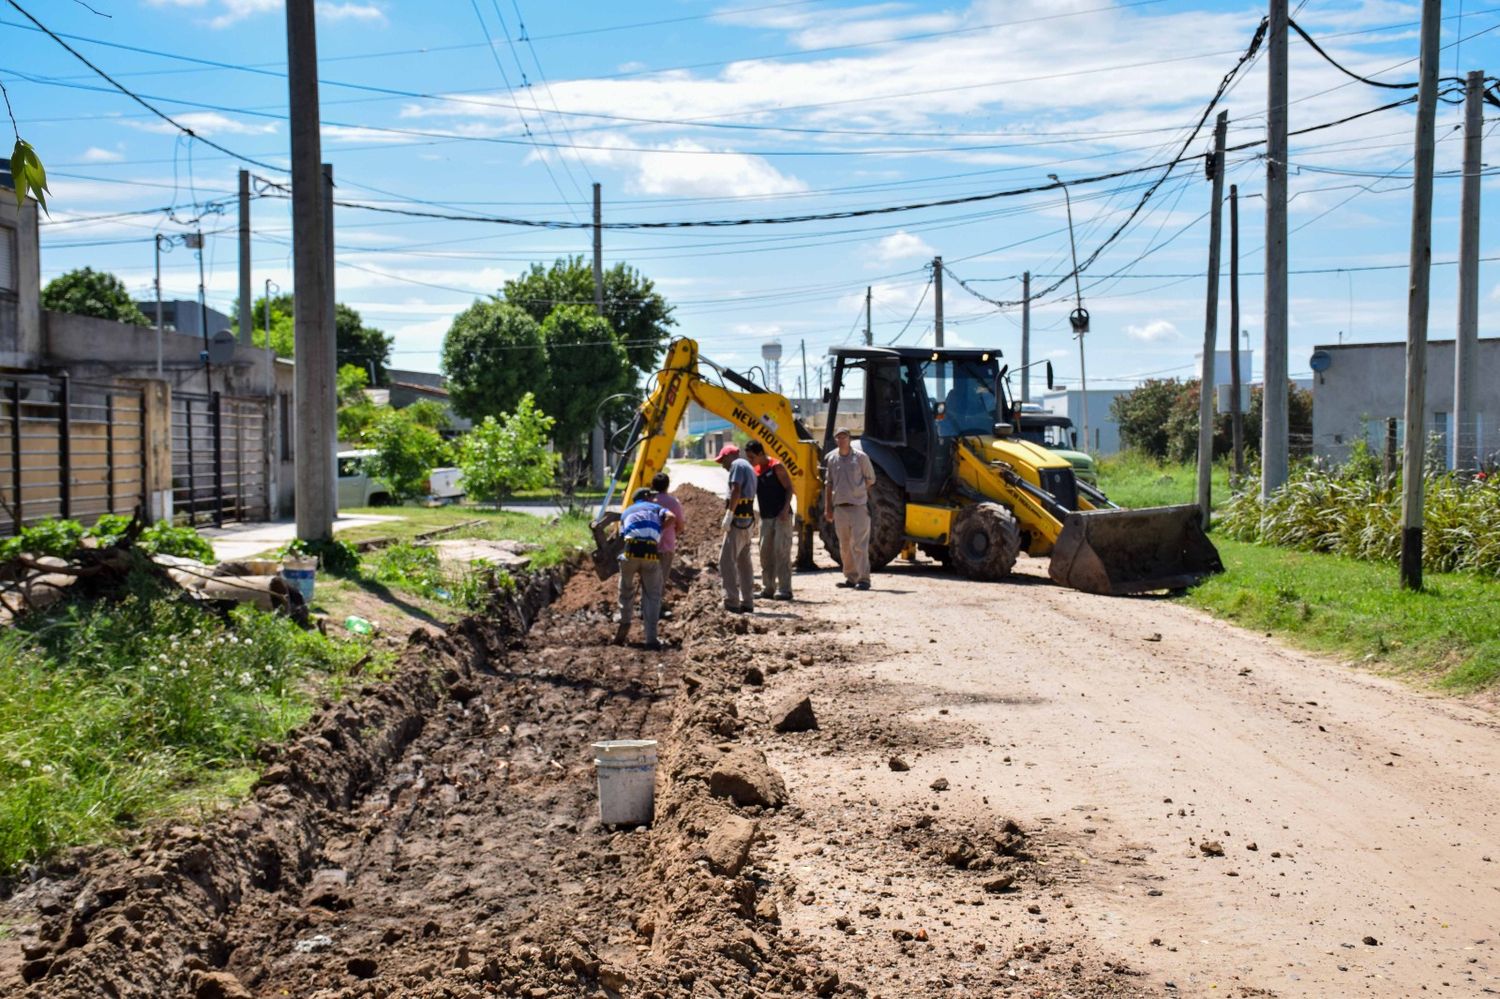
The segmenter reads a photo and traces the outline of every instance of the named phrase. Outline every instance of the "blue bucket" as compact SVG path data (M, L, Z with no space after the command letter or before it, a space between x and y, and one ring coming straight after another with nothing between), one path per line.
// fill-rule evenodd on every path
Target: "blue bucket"
M292 587L300 592L306 603L312 603L314 591L317 560L313 558L293 558L284 559L280 575Z

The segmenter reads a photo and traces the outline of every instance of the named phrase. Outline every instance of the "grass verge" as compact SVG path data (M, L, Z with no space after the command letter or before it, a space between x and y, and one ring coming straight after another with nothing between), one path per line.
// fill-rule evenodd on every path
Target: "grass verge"
M1228 570L1193 589L1186 599L1190 604L1247 627L1277 633L1302 648L1355 659L1456 692L1472 692L1500 680L1500 582L1462 573L1428 573L1424 592L1412 593L1399 588L1395 567L1326 554L1299 552L1213 537Z
M242 605L224 617L198 606L146 573L137 571L115 599L69 601L27 617L0 636L0 875L45 857L62 847L106 840L119 828L160 816L201 810L245 793L258 769L252 753L259 742L280 739L309 716L319 694L337 694L367 647L300 630L289 621Z
M1101 487L1113 502L1123 507L1135 508L1196 503L1196 465L1158 462L1134 452L1123 452L1098 461ZM1212 494L1215 506L1229 498L1229 470L1227 465L1218 462L1212 469Z

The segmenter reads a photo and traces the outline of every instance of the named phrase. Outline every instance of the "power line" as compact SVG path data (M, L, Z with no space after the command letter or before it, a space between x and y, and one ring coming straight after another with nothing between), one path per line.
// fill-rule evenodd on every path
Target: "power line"
M212 140L200 136L190 128L181 124L117 81L70 45L14 0L5 1L63 48L118 91L131 99L157 117L171 125L180 132L209 146L239 161L279 173L284 171L280 168L242 155Z

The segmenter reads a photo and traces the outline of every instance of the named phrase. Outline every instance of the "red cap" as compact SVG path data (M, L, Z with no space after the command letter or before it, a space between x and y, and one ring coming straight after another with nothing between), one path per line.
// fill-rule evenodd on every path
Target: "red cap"
M740 448L736 445L731 443L723 446L715 459L717 461L722 461L728 458L737 458L740 454Z

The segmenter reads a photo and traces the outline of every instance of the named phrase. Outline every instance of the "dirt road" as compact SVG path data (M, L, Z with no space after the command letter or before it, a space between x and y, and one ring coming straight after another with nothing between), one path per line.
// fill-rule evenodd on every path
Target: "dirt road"
M1087 942L1172 995L1491 995L1500 989L1500 735L1493 716L1296 652L1166 600L1098 598L1043 583L1044 562L1022 559L1029 582L976 586L922 567L894 567L869 594L849 595L829 572L799 580L799 593L863 662L808 670L775 686L810 690L832 738L779 742L771 755L804 813L826 818L778 853L784 874L819 888L819 904L799 908L790 921L848 963L926 981L961 969L901 960L886 930L921 913L971 965L987 934L1026 930L1054 947ZM934 809L948 821L1006 814L1031 830L1053 879L1039 905L983 910L953 905L954 894L928 878L891 892L888 859L812 846L906 811ZM894 751L911 769L895 773L887 761ZM854 934L833 921L853 918Z

